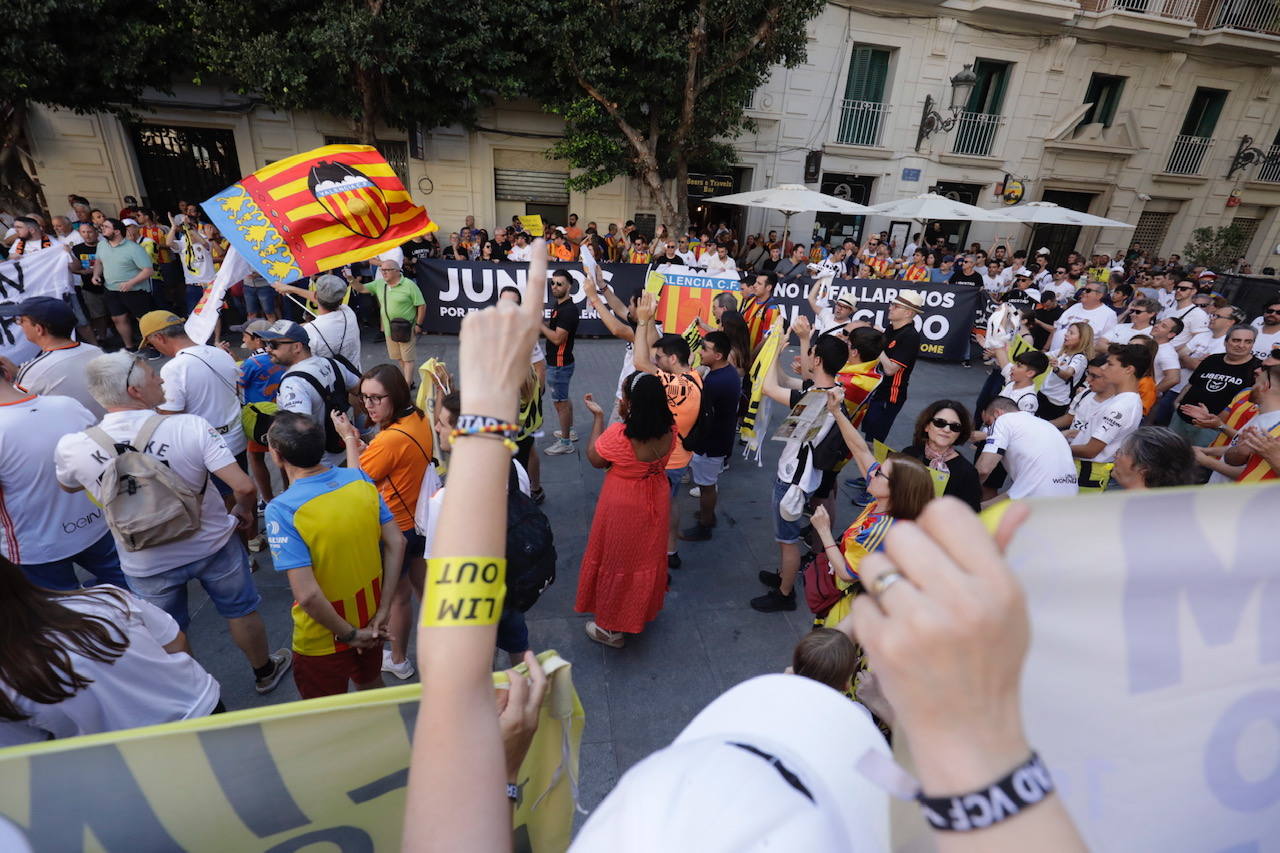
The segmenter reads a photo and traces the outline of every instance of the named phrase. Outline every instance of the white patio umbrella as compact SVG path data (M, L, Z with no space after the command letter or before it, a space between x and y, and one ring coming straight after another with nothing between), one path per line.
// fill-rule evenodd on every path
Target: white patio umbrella
M707 202L778 210L784 213L784 227L783 246L787 243L790 217L795 214L805 212L821 212L848 215L865 215L874 212L872 208L811 190L802 185L788 184L770 188L703 199Z
M945 197L935 193L926 193L914 197L894 200L874 205L869 209L871 213L897 219L912 219L924 222L935 220L964 220L982 222L999 222L1008 223L1012 220L1001 211L982 208Z
M1031 225L1046 224L1074 225L1084 227L1103 227L1133 229L1137 226L1120 221L1065 208L1051 202L1040 201L1004 208L1002 212L1006 218L1022 223Z

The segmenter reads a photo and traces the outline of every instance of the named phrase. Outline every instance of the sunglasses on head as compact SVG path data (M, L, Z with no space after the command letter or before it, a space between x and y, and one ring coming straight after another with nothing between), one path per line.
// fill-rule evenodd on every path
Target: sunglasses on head
M954 433L959 434L962 429L962 424L958 422L954 422L948 421L940 417L932 417L931 424L935 427L941 429L948 429Z

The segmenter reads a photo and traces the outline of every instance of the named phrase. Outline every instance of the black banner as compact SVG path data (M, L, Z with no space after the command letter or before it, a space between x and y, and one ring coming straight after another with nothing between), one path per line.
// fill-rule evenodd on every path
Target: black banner
M841 280L837 280L835 297L849 292L860 306L853 317L884 328L887 321L887 307L900 290L910 289L924 295L925 308L917 323L922 339L921 357L953 361L966 359L969 340L981 292L975 287L887 280ZM525 263L494 263L429 260L419 262L417 280L427 304L425 327L430 332L457 334L463 315L494 304L501 289L508 285L524 289L528 267ZM580 264L552 262L548 269L567 269L576 281L570 295L582 310L578 336L609 336L608 330L585 299L581 286L584 273ZM647 272L645 264L602 264L605 279L624 302L643 288ZM774 299L789 321L799 314L812 315L806 299L812 281L805 277L780 282L774 289Z

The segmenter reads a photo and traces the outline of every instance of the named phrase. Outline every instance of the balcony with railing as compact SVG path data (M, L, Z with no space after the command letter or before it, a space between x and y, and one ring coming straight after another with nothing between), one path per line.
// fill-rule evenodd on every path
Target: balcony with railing
M1256 175L1255 180L1265 182L1276 183L1280 183L1280 145L1272 145L1269 150L1268 155L1271 159L1263 164Z
M1200 5L1198 19L1199 28L1205 30L1230 30L1274 36L1280 36L1280 0L1208 0Z
M887 118L891 108L889 105L876 102L852 100L844 100L842 106L836 137L836 143L845 145L873 147L880 147Z
M994 114L961 111L956 114L956 123L953 133L954 142L952 154L984 157L991 156L999 128L1004 122L1003 116Z
M1165 172L1167 174L1187 176L1196 176L1200 174L1208 153L1214 142L1214 138L1188 135L1179 135L1175 139L1169 158Z
M1082 13L1077 26L1119 36L1141 37L1144 41L1162 37L1177 39L1186 37L1195 26L1197 10L1202 0L1081 0Z

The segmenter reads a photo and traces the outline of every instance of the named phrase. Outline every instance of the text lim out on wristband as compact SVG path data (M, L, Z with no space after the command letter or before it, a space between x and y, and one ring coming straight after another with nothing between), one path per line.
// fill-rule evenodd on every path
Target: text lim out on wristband
M468 626L496 625L502 613L505 591L506 559L483 557L451 557L428 560L424 603L421 612L421 627Z

